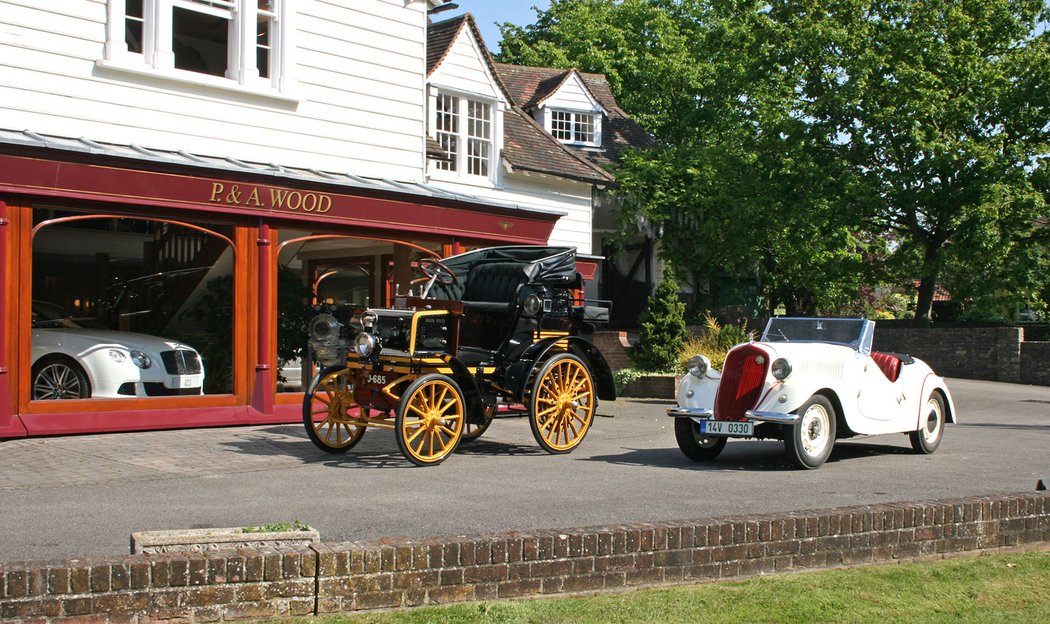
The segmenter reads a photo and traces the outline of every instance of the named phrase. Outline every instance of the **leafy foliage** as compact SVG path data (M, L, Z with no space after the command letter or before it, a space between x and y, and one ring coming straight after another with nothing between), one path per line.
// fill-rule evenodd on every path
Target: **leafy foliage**
M678 284L671 266L666 265L663 277L658 284L639 320L639 338L636 344L631 347L628 354L639 368L644 371L673 371L687 335L685 321L685 304L678 299Z
M640 378L646 375L646 372L633 368L618 369L613 371L613 379L618 397L623 394L624 390Z
M678 358L678 368L681 372L686 370L689 359L696 355L702 355L708 358L714 368L721 371L728 351L735 345L755 339L755 332L748 330L746 322L740 325L726 324L720 324L714 316L706 314L702 331L699 335L691 336L685 342Z
M789 313L811 313L860 307L865 292L886 279L908 288L921 279L915 316L930 320L934 288L946 285L964 309L981 310L1045 302L1050 275L1047 247L1047 155L1050 151L1050 31L1045 27L1050 11L1044 0L785 0L726 2L712 0L554 0L532 26L503 25L502 61L582 69L606 74L621 105L655 134L659 148L625 156L616 173L625 205L622 233L629 240L642 224L659 239L661 252L697 291L710 287L710 303L716 303L720 282L728 276L755 275L771 311L782 304Z

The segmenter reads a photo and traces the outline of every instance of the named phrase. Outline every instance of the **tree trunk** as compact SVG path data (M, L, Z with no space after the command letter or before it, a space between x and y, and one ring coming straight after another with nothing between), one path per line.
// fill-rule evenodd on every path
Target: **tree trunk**
M927 247L925 255L925 261L918 291L915 318L919 323L932 324L932 307L939 271L937 261L939 256L938 249Z

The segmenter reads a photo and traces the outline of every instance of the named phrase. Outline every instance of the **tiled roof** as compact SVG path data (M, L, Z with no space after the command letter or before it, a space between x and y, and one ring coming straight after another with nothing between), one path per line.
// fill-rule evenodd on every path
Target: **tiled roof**
M465 22L469 13L445 21L428 24L427 37L427 61L426 70L428 77L441 62L447 54Z
M621 150L629 147L642 149L654 145L654 139L624 111L620 108L604 75L591 73L577 72L583 80L585 85L606 112L602 130L602 145L600 150L565 146L598 165L606 165L616 161ZM556 90L572 71L554 68L522 66L496 63L495 67L511 97L531 114L530 106L541 101Z
M426 139L426 157L429 159L445 161L451 160L450 155L434 138L427 134Z
M504 145L503 156L511 166L517 169L591 182L608 184L615 180L613 175L568 149L547 132L525 111L515 106L504 115Z

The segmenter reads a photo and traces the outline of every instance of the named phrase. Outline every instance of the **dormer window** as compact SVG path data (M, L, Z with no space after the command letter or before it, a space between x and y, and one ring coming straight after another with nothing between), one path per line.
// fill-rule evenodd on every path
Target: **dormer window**
M493 123L493 103L450 93L438 92L435 100L434 137L449 156L449 160L436 162L435 167L440 170L456 172L471 176L488 177L492 169L492 160L495 153Z
M550 131L555 138L562 142L592 145L598 145L597 120L597 115L593 113L558 110L552 110L550 114Z

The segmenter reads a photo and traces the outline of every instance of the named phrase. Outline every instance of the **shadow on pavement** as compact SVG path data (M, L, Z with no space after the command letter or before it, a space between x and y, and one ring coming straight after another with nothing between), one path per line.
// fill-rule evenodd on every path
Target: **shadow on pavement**
M582 458L583 461L602 462L624 465L670 468L690 471L713 472L727 471L738 472L763 472L796 470L785 454L783 444L777 441L730 442L719 457L709 462L694 462L685 457L677 447L662 449L631 449L622 454L597 456ZM852 442L836 444L827 463L833 463L883 455L910 455L915 453L909 448L890 445Z

